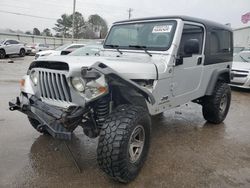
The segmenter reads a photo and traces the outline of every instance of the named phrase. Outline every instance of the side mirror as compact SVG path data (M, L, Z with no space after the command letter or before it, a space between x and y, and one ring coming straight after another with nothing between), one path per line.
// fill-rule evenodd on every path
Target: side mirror
M200 50L199 41L196 39L190 39L186 41L184 45L184 53L187 55L198 54Z
M5 45L10 45L10 43L9 42L5 42Z

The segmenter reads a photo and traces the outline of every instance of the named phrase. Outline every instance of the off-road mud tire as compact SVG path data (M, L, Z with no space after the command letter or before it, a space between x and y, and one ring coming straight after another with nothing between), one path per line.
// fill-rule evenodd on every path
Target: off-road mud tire
M150 142L151 124L151 119L147 111L142 107L130 105L122 105L117 107L115 111L111 113L104 124L101 129L97 151L97 157L98 163L100 167L104 172L117 181L124 183L127 183L131 181L136 178L138 174L146 159L147 154L149 149ZM144 127L145 135L144 145L142 148L141 152L136 161L131 162L129 151L130 141L131 137L138 126Z
M226 117L229 110L230 105L231 101L231 90L228 84L222 81L218 81L216 85L212 96L208 96L203 100L202 105L202 110L204 118L209 122L214 124L218 124L222 122L223 122ZM221 106L223 106L223 108L223 110L221 110ZM223 99L225 104L223 105L223 101Z

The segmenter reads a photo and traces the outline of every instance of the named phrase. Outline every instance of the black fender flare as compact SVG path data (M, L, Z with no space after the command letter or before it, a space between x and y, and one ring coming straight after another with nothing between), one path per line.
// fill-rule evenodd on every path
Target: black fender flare
M104 75L111 80L113 80L122 84L126 85L131 88L133 89L140 94L151 104L155 104L155 99L153 95L147 90L141 87L141 86L134 82L126 78L125 78L118 73L114 70L103 63L101 62L97 62L89 68L94 69Z
M222 69L214 70L214 71L211 76L210 80L207 87L205 95L212 95L215 87L218 80L223 80L227 83L230 83L231 76L231 72L229 68L226 68Z

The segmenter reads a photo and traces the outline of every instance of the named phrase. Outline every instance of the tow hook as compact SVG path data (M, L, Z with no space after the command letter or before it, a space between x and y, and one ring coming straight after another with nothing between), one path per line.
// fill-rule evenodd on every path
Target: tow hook
M10 111L14 111L20 109L20 101L19 97L16 97L16 102L12 103L13 102L9 102L9 107L10 105L9 109Z

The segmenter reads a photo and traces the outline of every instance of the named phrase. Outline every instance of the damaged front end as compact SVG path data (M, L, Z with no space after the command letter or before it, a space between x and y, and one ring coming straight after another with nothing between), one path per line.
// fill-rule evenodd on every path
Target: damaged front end
M144 98L149 103L154 104L155 100L151 93L146 89L141 87L134 82L123 77L109 67L102 63L98 62L90 67L80 67L78 71L70 71L66 65L61 62L50 62L48 63L35 61L30 67L28 73L24 78L22 84L20 97L17 97L15 101L9 103L9 109L12 111L17 110L25 114L29 117L36 120L40 123L35 129L44 130L55 138L62 139L71 139L72 133L78 125L79 126L83 127L84 133L91 138L97 137L99 134L100 128L109 114L111 113L114 103L118 104L119 102L114 101L112 88L114 84L118 85L122 85L132 89Z

